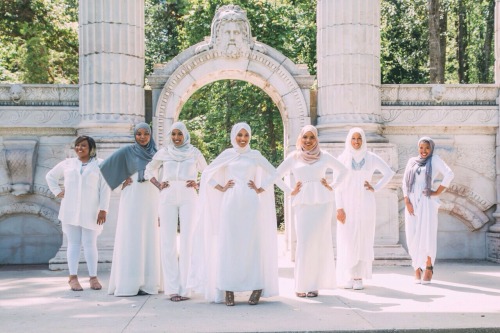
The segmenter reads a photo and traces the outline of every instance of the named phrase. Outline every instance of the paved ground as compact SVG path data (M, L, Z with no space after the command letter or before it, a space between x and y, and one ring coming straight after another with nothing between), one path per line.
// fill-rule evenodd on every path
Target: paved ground
M431 285L414 285L411 267L375 267L373 280L367 281L365 290L359 291L339 289L321 292L320 297L313 299L299 299L293 295L293 265L284 258L280 259L280 296L264 300L257 306L246 305L248 294L237 294L235 307L230 308L222 304L207 304L199 295L188 301L176 303L170 301L163 295L127 297L115 297L107 295L106 290L93 291L88 288L88 279L81 276L84 292L72 292L67 287L67 271L49 271L46 267L34 266L0 266L0 332L248 332L252 331L267 332L395 332L429 332L435 330L450 332L500 332L500 265L487 262L438 262L435 267L435 278ZM109 277L109 270L100 272L101 280L106 287Z

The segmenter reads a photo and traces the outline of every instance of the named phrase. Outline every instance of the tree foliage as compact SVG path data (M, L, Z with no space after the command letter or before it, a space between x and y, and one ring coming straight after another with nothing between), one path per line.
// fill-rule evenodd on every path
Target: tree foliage
M45 83L78 83L78 26L77 19L78 7L76 0L9 0L0 2L0 63L0 82Z
M493 44L494 12L495 0L440 0L440 21L447 23L440 26L439 37L441 41L441 45L445 45L442 52L444 67L444 83L492 83L494 78L493 70L494 60ZM381 51L382 83L430 83L429 49L428 0L381 0Z

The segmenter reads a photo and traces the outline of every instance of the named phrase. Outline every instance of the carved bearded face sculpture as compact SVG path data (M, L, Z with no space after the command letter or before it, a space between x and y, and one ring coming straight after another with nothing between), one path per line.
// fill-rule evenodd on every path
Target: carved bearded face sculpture
M219 46L220 50L224 52L228 56L234 58L239 57L246 53L248 53L249 49L246 41L247 37L242 22L236 21L225 21L220 25L219 32L220 39L219 40Z

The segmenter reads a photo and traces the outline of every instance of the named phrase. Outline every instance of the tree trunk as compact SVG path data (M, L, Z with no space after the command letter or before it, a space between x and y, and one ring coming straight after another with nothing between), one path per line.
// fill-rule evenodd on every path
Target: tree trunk
M458 74L459 83L468 83L468 71L467 56L466 51L468 43L468 34L466 20L466 11L465 0L458 0L458 22L457 45Z
M479 70L479 83L491 83L492 81L490 78L490 71L492 56L492 51L494 32L494 22L495 0L488 0L488 11L486 19L486 30L485 37L480 59L480 63L478 64Z
M446 62L447 39L446 35L447 29L447 23L448 15L446 10L440 10L441 14L439 22L440 30L439 28L440 36L440 59L438 75L440 84L445 82Z
M430 83L444 83L439 80L444 72L441 66L441 52L440 29L440 7L439 0L427 0L429 16L429 67Z

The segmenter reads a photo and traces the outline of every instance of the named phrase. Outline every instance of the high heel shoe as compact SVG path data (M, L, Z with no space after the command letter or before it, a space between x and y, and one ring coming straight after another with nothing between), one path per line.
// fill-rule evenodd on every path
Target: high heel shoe
M260 299L262 293L262 289L258 290L254 290L251 295L248 301L249 304L252 305L257 305Z
M422 282L421 283L422 277L422 270L423 269L419 268L415 271L415 281L414 279L415 284L421 284ZM419 272L418 275L419 275L417 278L417 272Z
M235 305L234 298L234 292L230 291L226 291L226 295L225 300L226 306L233 306Z
M433 266L426 266L426 270L424 271L430 271L430 278L428 279L423 278L422 280L422 284L430 284L431 282L431 280L433 276ZM426 273L424 273L424 278L426 275Z

